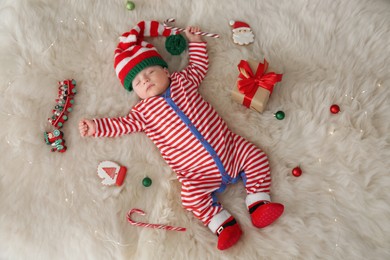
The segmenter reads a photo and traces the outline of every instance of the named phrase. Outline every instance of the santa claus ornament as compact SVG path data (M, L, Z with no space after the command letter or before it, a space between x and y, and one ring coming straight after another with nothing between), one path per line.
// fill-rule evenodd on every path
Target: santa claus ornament
M232 35L234 43L243 46L248 45L254 42L254 35L250 27L247 23L240 21L235 21L231 20L229 23L232 28L233 35Z

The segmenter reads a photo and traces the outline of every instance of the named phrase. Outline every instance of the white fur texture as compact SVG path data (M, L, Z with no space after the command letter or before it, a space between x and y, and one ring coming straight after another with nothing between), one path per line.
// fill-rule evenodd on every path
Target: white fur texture
M52 0L1 0L0 5L0 163L0 259L390 259L390 171L390 4L388 0L290 0L270 1L265 0L229 1L204 0L190 1L135 0L135 11L127 11L124 0L98 1ZM175 26L199 25L204 31L221 34L221 39L207 38L210 57L210 71L199 90L234 130L268 152L272 170L273 184L271 193L273 200L283 203L286 208L284 215L273 225L262 230L253 227L245 207L245 193L241 182L232 186L220 196L221 201L241 225L244 235L237 245L226 251L216 250L217 237L181 207L179 183L151 141L141 133L114 139L81 138L76 127L80 118L124 115L137 101L136 97L122 88L113 68L113 52L120 34L142 20L155 19L161 21L171 17L176 18ZM256 113L231 100L230 93L237 76L237 65L241 59L253 58L261 61L265 56L273 70L284 74L283 82L276 87L263 114ZM78 83L74 109L63 129L68 150L65 154L52 153L43 140L43 132L52 129L47 121L57 97L57 81L73 77ZM101 184L96 172L97 165L104 160L111 160L128 167L128 174L122 187L106 187ZM127 223L125 216L130 208L141 208L148 214L134 217L140 221L186 227L186 233L135 227ZM246 47L234 45L229 20L240 20L249 23L255 35L255 43ZM172 71L185 67L187 54L172 58L164 49L164 38L150 40L161 50ZM299 164L304 172L300 178L292 177L291 170ZM333 115L328 111L332 103L341 106L341 114ZM142 187L142 179L148 175L154 182L149 188ZM279 109L286 113L285 120L276 120L273 115Z

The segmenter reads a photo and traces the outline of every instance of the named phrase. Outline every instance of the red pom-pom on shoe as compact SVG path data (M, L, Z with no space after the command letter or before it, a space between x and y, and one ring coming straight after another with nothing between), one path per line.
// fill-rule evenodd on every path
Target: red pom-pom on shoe
M263 228L271 224L279 218L282 214L284 210L284 206L282 204L278 203L274 203L270 202L272 203L266 203L258 207L251 215L253 225L258 228Z
M217 248L220 250L224 250L229 248L238 242L242 234L242 231L237 223L229 227L223 228L223 229L219 235Z

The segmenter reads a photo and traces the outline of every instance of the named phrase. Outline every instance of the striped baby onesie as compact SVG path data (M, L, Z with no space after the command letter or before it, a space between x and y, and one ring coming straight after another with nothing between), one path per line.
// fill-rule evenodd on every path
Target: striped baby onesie
M205 76L208 69L208 59L206 43L189 43L189 65L183 71L171 73L171 83L166 92L161 95L142 100L132 108L128 115L123 117L94 119L96 126L96 132L95 137L114 137L135 132L144 132L155 144L165 160L177 175L178 180L182 183L181 196L183 207L190 211L207 226L212 218L223 210L222 205L218 202L215 194L224 190L227 184L243 180L248 195L246 202L248 207L253 203L260 200L269 200L270 186L271 182L269 165L267 157L260 149L240 136L230 131L226 124L209 103L205 101L199 93L198 88Z

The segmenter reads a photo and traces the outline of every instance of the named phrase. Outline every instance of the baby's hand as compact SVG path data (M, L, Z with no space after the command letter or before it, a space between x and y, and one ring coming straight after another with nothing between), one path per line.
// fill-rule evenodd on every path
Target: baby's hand
M87 119L83 119L79 121L79 129L80 135L84 137L85 136L93 136L96 132L95 125L94 121Z
M201 35L193 34L196 32L200 32L200 28L195 26L188 26L184 31L187 38L189 42L203 42L202 36Z

